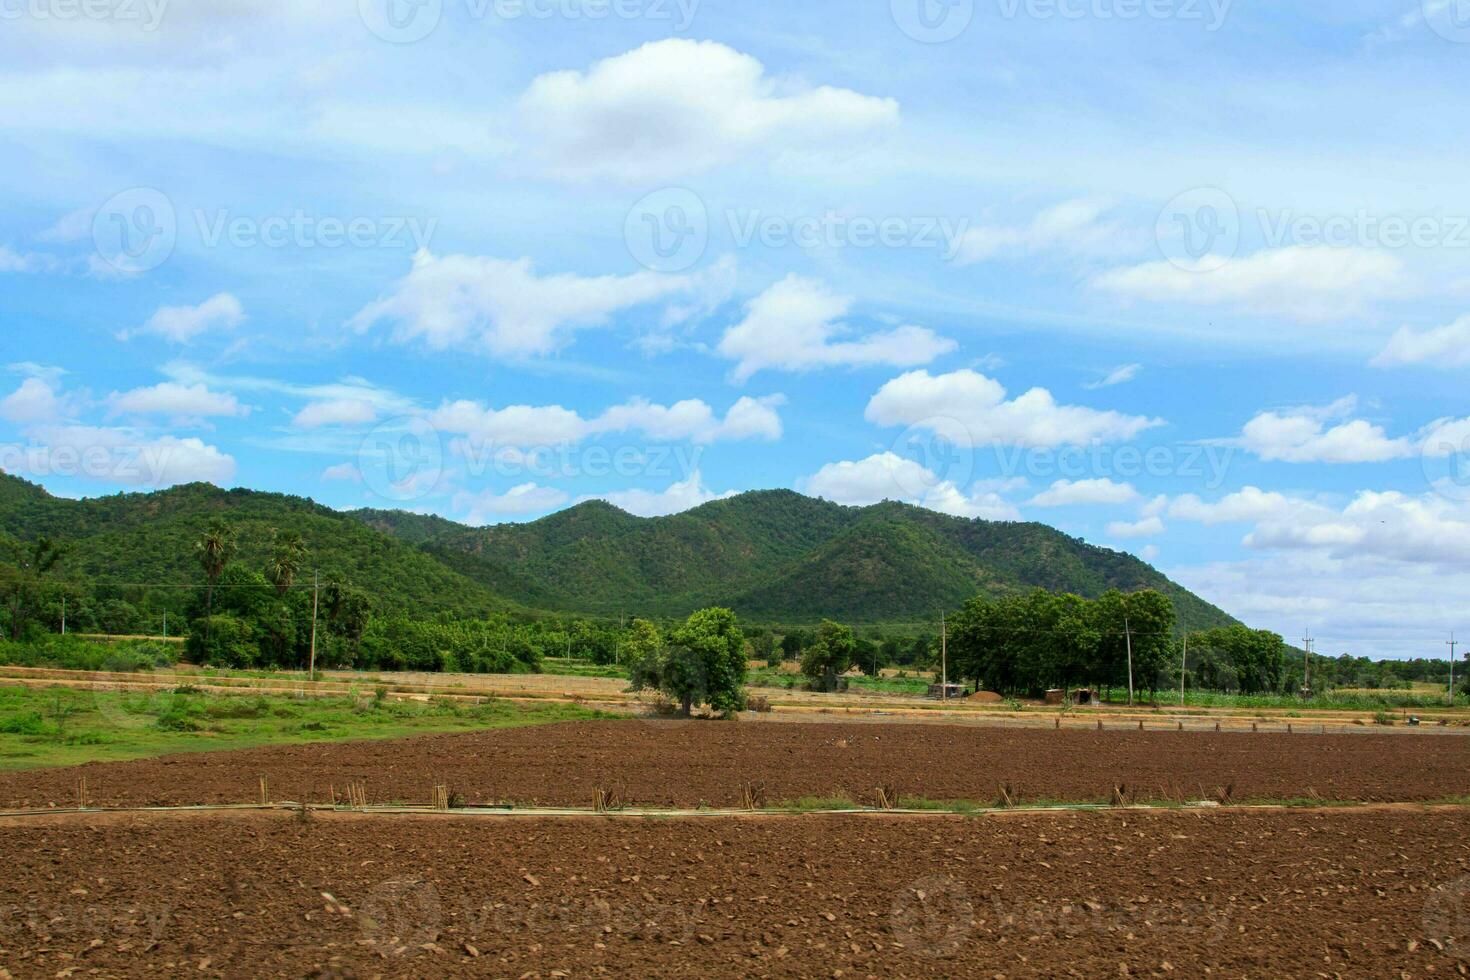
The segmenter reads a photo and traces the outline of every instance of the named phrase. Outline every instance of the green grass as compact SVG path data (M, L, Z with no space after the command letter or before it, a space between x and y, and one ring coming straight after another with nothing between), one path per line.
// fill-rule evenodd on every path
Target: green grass
M147 640L131 640L115 642L101 642L72 637L51 636L39 642L27 643L0 641L0 665L72 670L132 672L176 665L180 652L178 645Z
M909 695L922 695L927 692L930 682L922 677L884 677L878 678L862 675L847 678L850 690ZM747 686L792 690L803 689L809 680L805 676L767 667L752 668L747 672Z
M0 770L36 768L139 758L174 753L248 748L262 745L395 738L427 733L481 730L613 717L618 715L567 704L524 705L499 699L472 703L439 697L425 702L379 699L368 693L358 697L310 698L275 695L223 695L178 689L168 692L132 693L98 690L46 689L0 686Z
M1448 707L1447 691L1434 695L1409 691L1384 691L1369 694L1360 692L1320 694L1306 700L1296 696L1270 694L1252 695L1228 694L1206 691L1187 691L1185 699L1186 706L1242 709L1269 708L1336 710L1369 712L1385 709L1427 709ZM1172 697L1165 691L1158 694L1159 705L1166 707L1178 704L1177 691ZM1463 694L1457 694L1453 702L1456 708L1470 707L1470 698Z
M782 801L775 804L773 808L798 813L859 809L860 805L846 795L836 795L828 797L807 796L792 800Z
M548 675L603 678L627 679L629 675L627 668L617 665L599 665L586 660L570 658L548 658L543 658L541 672Z

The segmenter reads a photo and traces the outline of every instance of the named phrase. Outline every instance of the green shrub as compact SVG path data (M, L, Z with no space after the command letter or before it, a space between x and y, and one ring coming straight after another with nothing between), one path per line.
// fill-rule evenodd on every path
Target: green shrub
M47 726L38 712L31 711L0 721L0 734L25 735L42 735L47 733Z

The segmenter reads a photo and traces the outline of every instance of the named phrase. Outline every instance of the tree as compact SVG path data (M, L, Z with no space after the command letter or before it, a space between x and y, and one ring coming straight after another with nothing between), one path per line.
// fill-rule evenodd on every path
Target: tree
M307 548L300 534L293 531L282 532L276 531L272 553L267 566L266 577L275 587L279 595L284 596L291 588L305 563L307 555Z
M41 603L48 578L61 562L63 555L62 548L46 536L40 536L28 548L17 544L12 545L15 562L3 573L3 584L10 621L10 637L17 640L23 637L37 606Z
M212 619L215 587L224 571L237 552L237 541L233 530L222 518L214 518L196 542L195 551L206 581L206 625Z
M815 681L820 679L824 691L835 691L837 676L845 672L851 667L857 648L857 643L850 628L829 620L823 620L811 645L803 653L801 665L804 674Z
M744 685L747 667L744 638L733 612L722 608L710 608L696 612L670 634L667 646L658 641L657 631L649 623L640 628L635 620L634 634L642 633L638 660L630 666L631 690L657 689L680 705L681 714L688 718L696 705L707 704L716 712L727 714L745 707Z

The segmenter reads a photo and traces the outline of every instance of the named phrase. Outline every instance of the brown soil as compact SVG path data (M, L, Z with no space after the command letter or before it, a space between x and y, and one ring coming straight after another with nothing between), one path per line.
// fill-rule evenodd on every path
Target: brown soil
M1128 799L1200 799L1232 786L1234 800L1294 798L1316 794L1326 800L1421 801L1470 794L1470 739L1457 735L1335 735L988 729L940 726L610 721L419 737L392 741L284 746L0 774L0 807L72 806L82 777L93 805L162 805L258 802L260 776L267 778L272 799L326 801L333 785L340 795L350 780L364 782L370 803L429 803L435 785L444 784L468 803L591 806L598 788L611 791L628 803L655 806L740 805L744 783L760 784L768 801L845 794L858 801L871 801L881 785L904 796L991 802L1005 783L1019 800L1107 800L1121 783Z
M304 824L285 814L194 814L113 819L105 829L73 821L0 822L0 968L17 977L84 976L648 976L1415 976L1463 973L1470 954L1470 853L1465 812L1315 811L1015 815L1003 819L823 817L670 821L410 819L322 816Z

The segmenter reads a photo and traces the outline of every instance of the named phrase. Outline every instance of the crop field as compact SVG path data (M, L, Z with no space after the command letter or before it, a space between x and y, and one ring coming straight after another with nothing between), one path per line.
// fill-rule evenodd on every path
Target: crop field
M133 761L0 774L0 807L45 807L72 803L83 776L91 803L128 806L250 803L259 800L258 781L265 777L281 799L322 803L351 782L364 785L370 803L429 803L435 786L444 786L471 805L591 806L601 789L633 805L677 807L739 805L746 787L756 787L771 804L810 798L871 802L881 786L889 796L989 804L1006 791L1018 802L1103 802L1120 787L1127 800L1178 803L1227 795L1232 801L1429 801L1470 797L1470 737L1458 734L1308 734L987 729L928 725L761 724L612 719L381 741L271 746L232 752L194 753Z
M921 818L809 816L685 820L398 818L247 813L127 816L100 822L48 816L0 824L7 873L0 880L0 965L16 977L65 975L574 976L1446 976L1464 972L1470 952L1470 846L1458 811L1367 809L1327 811L1114 812Z
M380 699L290 701L301 714L276 719L211 717L210 706L274 703L257 695L213 699L184 694L164 707L205 724L286 725L252 747L0 772L0 977L107 976L858 976L1451 976L1470 972L1470 738L1457 729L1336 734L989 728L949 725L715 722L644 718L557 720L575 705L435 702L403 705L397 718ZM343 726L304 743L292 727L305 722ZM418 723L450 729L393 738L391 726ZM147 732L209 741L210 732L161 732L154 717ZM15 698L54 698L56 691L20 691ZM357 723L372 740L346 740ZM117 707L97 723L126 718Z

